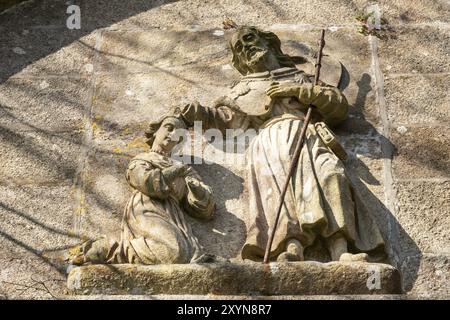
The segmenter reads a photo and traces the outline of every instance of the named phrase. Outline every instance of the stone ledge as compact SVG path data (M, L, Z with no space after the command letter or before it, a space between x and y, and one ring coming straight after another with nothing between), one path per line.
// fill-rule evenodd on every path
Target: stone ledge
M313 300L388 300L449 300L450 296L446 295L420 295L398 294L372 294L368 295L294 295L260 296L236 295L69 295L59 299L68 300L163 300L161 301L170 300L188 301L193 300L231 300L246 301L269 300L290 300L294 301Z
M157 295L162 294L171 295L238 295L261 296L284 295L368 295L397 294L401 293L400 273L393 267L385 264L365 263L343 263L339 262L321 263L309 262L271 263L268 267L258 263L225 263L203 264L157 265L150 266L126 264L120 265L93 265L74 268L70 271L67 282L68 289L71 294L92 295ZM380 275L379 289L369 287L371 277L375 272Z

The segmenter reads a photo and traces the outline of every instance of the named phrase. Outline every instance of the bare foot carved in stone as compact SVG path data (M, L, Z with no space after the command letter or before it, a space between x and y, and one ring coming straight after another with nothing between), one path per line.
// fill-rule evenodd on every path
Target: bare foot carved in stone
M304 260L303 249L303 248L299 241L295 239L292 239L287 242L286 248L286 252L281 253L277 258L277 262L302 261Z
M367 262L368 260L368 255L365 253L354 254L348 253L344 253L340 256L339 261L344 262Z

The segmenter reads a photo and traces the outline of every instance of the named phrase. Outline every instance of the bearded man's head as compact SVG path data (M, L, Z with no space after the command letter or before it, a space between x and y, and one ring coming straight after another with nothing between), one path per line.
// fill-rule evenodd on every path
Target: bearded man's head
M295 67L295 64L291 57L282 52L280 39L274 33L263 31L256 27L243 26L237 29L231 38L230 44L233 55L232 64L242 75L253 73L273 70L282 67Z

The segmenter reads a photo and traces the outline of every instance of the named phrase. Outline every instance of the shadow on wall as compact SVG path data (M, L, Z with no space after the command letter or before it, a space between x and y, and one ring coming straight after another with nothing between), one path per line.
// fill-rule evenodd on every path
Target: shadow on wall
M14 6L15 5L25 1L27 0L3 0L1 4L0 2L0 13L5 10L9 8Z
M80 5L82 13L87 13L86 4L90 1L78 0L69 1L49 0L44 1L32 0L0 13L0 84L42 59L74 43L80 42L81 38L100 28L107 27L115 23L173 1L151 1L133 0L125 1L113 0L97 1L96 6L110 9L114 14L107 14L101 11L92 11L88 13L89 17L80 30L69 30L66 26L68 4ZM52 185L76 178L77 162L64 148L68 145L73 145L78 149L73 153L78 154L81 149L85 147L76 130L69 133L67 127L64 132L52 130L35 122L33 118L21 119L13 106L0 104L0 111L2 122L0 129L1 152L6 156L9 163L16 161L18 156L24 162L20 164L24 167L29 163L43 167L42 171L54 173L50 176L44 176L42 183ZM14 201L27 201L26 199L0 199L0 210L2 218L9 219L14 225L17 221L41 232L33 237L27 236L22 232L12 232L7 228L0 229L0 237L25 252L30 253L64 275L65 267L60 261L49 258L53 252L65 249L71 245L63 246L57 243L41 244L38 240L45 234L53 234L66 238L68 243L75 243L82 240L80 235L71 233L67 228L56 227L52 221L45 221L30 209L18 209ZM23 92L28 102L42 99L68 106L81 113L77 116L81 119L85 106L77 95L66 95L56 91L52 92L47 96L43 97L40 89L20 82L10 84L18 93ZM104 208L114 210L114 208L99 195L95 201ZM0 184L8 186L17 182L2 175ZM17 1L0 1L0 11ZM23 262L22 268L33 263L27 260ZM48 150L49 143L59 148ZM101 150L94 150L94 152L110 154ZM18 107L28 108L27 103ZM91 189L86 193L94 193ZM65 70L59 70L63 75ZM26 190L33 188L25 186ZM29 113L35 112L30 108ZM18 170L20 176L22 171Z
M213 219L209 221L201 221L190 218L189 219L193 227L193 231L206 252L216 254L228 258L233 258L238 256L246 238L246 229L245 224L242 220L238 218L235 212L231 212L226 205L228 201L237 201L241 198L244 191L244 179L223 166L216 163L208 165L192 165L195 169L202 177L205 183L211 186L216 204L216 208ZM191 163L195 163L193 158Z
M347 174L360 194L370 212L372 212L375 220L379 226L386 244L390 262L393 265L402 273L402 285L405 292L411 290L417 277L419 267L419 263L408 266L407 270L403 270L402 266L405 262L406 256L421 256L421 251L415 242L402 227L390 210L366 185L380 185L380 183L372 174L367 166L355 155L351 155L346 164ZM371 132L379 142L381 148L378 159L391 159L396 152L396 148L389 139L383 135L369 122L364 117L363 112L360 112L358 121ZM369 74L364 73L357 82L358 86L357 98L353 107L364 110L367 96L372 89L371 78ZM341 134L346 130L345 123L336 131ZM400 244L400 238L403 243L408 243L409 248L402 248ZM375 158L372 153L362 154L365 156Z
M110 0L101 0L106 8L115 14L106 14L102 12L89 12L89 22L82 25L82 30L70 30L66 29L67 5L64 1L31 1L22 5L20 10L6 12L0 15L0 56L0 83L37 61L75 42L97 29L105 27L143 12L174 1ZM224 256L234 257L242 246L244 239L237 238L235 234L245 235L245 227L242 221L226 210L225 203L238 198L243 191L243 179L217 164L196 169L217 192L218 210L216 220L204 225L195 225L195 228L206 228L208 232L198 234L201 242L220 250ZM376 213L375 218L383 233L392 263L400 269L405 256L396 239L402 238L410 240L411 247L407 249L409 255L420 255L420 250L388 209L367 187L361 180L372 185L380 184L364 163L356 157L352 157L350 167L359 167L361 170L353 181L356 187L364 197L368 206ZM18 148L26 147L28 155L52 165L59 163L58 159L48 158L37 145L31 144L25 134L1 128L0 138L4 138ZM366 98L371 89L371 76L365 73L358 82L359 90L355 104L364 110ZM378 132L371 123L363 118L357 119L375 133L377 139L386 149L381 157L391 157L395 149L389 140ZM42 253L10 235L1 231L0 235L42 258ZM65 163L56 169L63 178L72 178L75 173L75 167ZM62 141L70 139L60 134L34 127L32 123L27 123L27 126L45 135ZM418 264L407 270L409 282L404 284L404 288L407 292L414 283L418 269ZM36 223L30 214L18 211L5 204L2 208ZM109 210L116 210L99 195L96 199L100 206ZM229 193L221 193L225 186L221 182L223 177L226 182L233 186ZM26 55L18 54L11 49L18 46L31 53ZM41 226L51 232L64 233L63 229L52 230L47 226ZM83 11L86 1L76 1L72 4L79 4ZM104 127L114 129L115 123L107 124L103 123ZM68 104L73 105L77 103L75 96ZM103 150L95 150L95 152L110 154ZM94 194L96 190L88 190L85 192ZM220 232L210 233L213 228ZM96 49L87 47L91 52ZM345 123L341 130L345 131ZM29 33L22 32L29 29ZM68 100L72 98L62 97Z
M91 1L85 0L59 1L55 0L41 1L33 0L22 4L13 10L8 10L0 14L0 41L2 45L0 51L1 56L0 63L0 84L31 64L75 42L99 28L104 28L123 20L141 13L169 3L176 2L176 0L149 1L137 0L122 1L118 0L104 0L96 1L95 8L106 8L100 12L94 12L86 5ZM70 15L67 11L68 5L67 3L80 6L82 16L81 29L75 29L69 30L66 25L67 19ZM20 49L25 50L29 54L22 54ZM20 48L14 52L12 48Z

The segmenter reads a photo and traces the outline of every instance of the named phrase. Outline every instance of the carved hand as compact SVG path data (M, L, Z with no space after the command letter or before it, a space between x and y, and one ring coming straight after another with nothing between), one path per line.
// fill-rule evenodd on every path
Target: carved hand
M275 82L266 90L266 94L272 99L279 97L294 97L298 98L301 103L307 105L312 104L322 91L322 86L314 86L310 83L301 84L290 82L279 83Z
M190 167L184 164L178 164L165 169L163 169L162 173L165 179L166 179L170 182L174 180L175 178L180 177L184 177L189 173L190 169Z
M205 192L204 188L203 188L198 180L189 176L185 178L186 183L190 189L195 195L196 197L201 198L204 196Z

